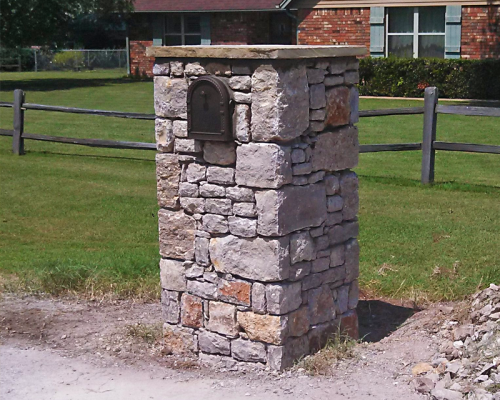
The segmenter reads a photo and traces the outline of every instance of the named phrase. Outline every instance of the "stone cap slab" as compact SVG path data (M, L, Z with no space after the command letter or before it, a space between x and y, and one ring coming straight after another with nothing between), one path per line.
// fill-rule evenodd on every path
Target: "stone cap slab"
M309 59L359 56L365 55L367 51L365 46L334 46L294 45L216 45L212 46L158 46L148 47L146 51L146 55L151 57L178 58L201 58L234 59Z

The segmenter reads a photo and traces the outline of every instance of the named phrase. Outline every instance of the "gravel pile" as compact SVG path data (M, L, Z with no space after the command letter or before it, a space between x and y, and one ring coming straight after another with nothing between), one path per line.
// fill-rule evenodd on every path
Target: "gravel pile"
M412 371L415 378L414 383L417 391L424 394L428 394L430 399L445 400L466 399L489 400L500 400L500 286L491 284L489 288L475 294L470 300L452 308L444 306L442 310L446 317L435 333L438 339L442 344L430 364L424 363L417 364Z

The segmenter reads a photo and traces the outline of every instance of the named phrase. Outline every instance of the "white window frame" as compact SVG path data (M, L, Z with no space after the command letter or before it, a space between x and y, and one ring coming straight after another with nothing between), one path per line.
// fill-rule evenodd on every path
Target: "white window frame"
M438 33L419 33L419 7L413 7L413 33L389 33L389 19L390 17L389 12L389 8L386 8L386 16L385 31L386 37L385 56L389 58L389 36L413 36L413 58L418 58L419 56L418 52L419 42L419 36L441 36L445 37L446 32ZM444 57L446 52L445 50L442 57Z
M201 23L201 16L195 14L200 20L200 33L185 33L185 16L193 16L193 14L178 13L181 18L181 32L171 33L167 33L167 23L168 15L165 15L164 19L163 30L164 43L167 43L166 38L169 36L181 36L181 46L185 46L186 39L185 41L186 36L200 36L200 45L202 40Z

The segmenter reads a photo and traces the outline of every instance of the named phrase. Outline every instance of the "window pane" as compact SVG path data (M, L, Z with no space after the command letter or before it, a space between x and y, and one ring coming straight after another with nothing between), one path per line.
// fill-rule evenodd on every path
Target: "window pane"
M445 33L445 7L419 7L419 32L424 33Z
M181 17L183 17L179 14L171 14L166 16L166 33L177 33L181 34L182 33L181 22Z
M165 45L169 46L173 46L182 45L182 36L180 35L167 35L165 38Z
M185 44L188 45L200 45L201 43L201 35L186 35L185 38Z
M388 46L389 56L392 56L406 58L413 58L413 36L388 36Z
M443 35L427 35L423 36L419 36L419 57L440 58L444 58L444 54L445 38Z
M414 10L412 7L407 7L403 8L389 8L389 33L413 33L414 29L413 28L414 24L413 20Z
M200 16L193 16L187 15L189 16L185 16L185 33L199 33L201 32L200 21Z

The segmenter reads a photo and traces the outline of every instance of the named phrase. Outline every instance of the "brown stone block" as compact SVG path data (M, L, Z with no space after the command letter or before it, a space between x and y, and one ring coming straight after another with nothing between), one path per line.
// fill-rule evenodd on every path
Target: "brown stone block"
M287 329L287 323L288 319L287 317L257 314L252 312L238 312L238 322L242 328L248 335L249 339L278 345L283 343Z
M239 329L236 319L236 306L220 302L212 301L209 304L209 319L207 325L207 329L225 335L234 337L238 335Z
M289 328L289 335L296 337L301 336L308 332L310 324L309 317L308 307L305 306L300 308L297 310L289 314L289 322L288 320Z
M203 326L203 307L202 300L198 297L184 293L181 298L181 324L188 327L199 328Z
M321 170L330 171L338 171L353 168L358 164L359 151L358 132L356 127L347 127L331 132L327 132L320 134L314 148L311 161L313 171Z
M360 339L359 338L359 331L358 318L356 310L351 310L340 316L340 329L341 333L347 335L356 340Z
M251 301L250 295L251 291L251 284L247 282L243 281L236 280L232 281L222 280L219 282L218 293L218 298L225 301L235 304L249 306Z
M338 86L326 91L326 125L334 127L349 124L350 120L350 89L345 86Z
M164 342L173 354L198 353L198 348L197 339L192 329L188 328L179 327L175 325L171 325L166 323L163 326L163 332Z

